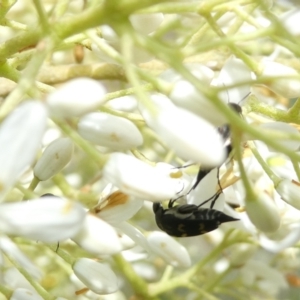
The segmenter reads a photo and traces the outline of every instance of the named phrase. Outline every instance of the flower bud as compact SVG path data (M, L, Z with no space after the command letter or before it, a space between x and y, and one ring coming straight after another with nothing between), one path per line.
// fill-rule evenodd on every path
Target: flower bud
M92 79L86 78L78 78L69 81L61 87L56 91L52 93L48 96L46 101L50 111L51 115L55 118L64 118L77 117L87 113L95 109L104 102L104 95L106 94L106 90L104 86L98 82Z
M250 85L248 84L239 85L239 83L244 82L251 81L252 79L251 71L250 70L241 59L238 59L232 55L225 63L216 79L212 84L217 86L221 88L222 87L237 85L237 86L233 88L229 88L220 92L218 97L225 103L238 103L245 97L249 94L250 90Z
M299 199L300 191L300 183L293 180L284 179L276 186L276 190L283 200L290 205L299 210L300 210L300 197Z
M300 11L299 6L298 8L290 10L279 17L281 21L281 23L289 33L295 36L299 36L300 34L300 30L298 24L300 16Z
M23 288L18 288L14 290L12 296L11 294L10 300L43 300L43 298L38 294L32 290L30 290Z
M147 238L149 245L153 252L162 257L167 263L177 267L187 268L191 266L191 262L190 257L186 249L173 238L166 233L157 231L154 231L149 234Z
M87 214L80 231L71 239L84 249L89 252L95 255L109 255L118 253L122 250L122 246L120 242L117 234L115 230L108 224L102 220L91 214Z
M223 146L223 140L217 131L216 128L203 119L188 111L177 107L166 97L160 94L156 94L151 97L156 108L156 112L154 114L150 114L148 110L141 105L140 108L142 114L149 127L153 129L170 148L180 157L186 160L199 163L204 167L212 167L221 165L225 159L225 150Z
M137 108L137 98L132 95L128 95L126 96L120 97L110 100L106 105L114 110L119 110L127 112L134 112Z
M72 141L68 138L60 138L55 140L50 144L47 147L33 169L35 177L37 177L40 181L44 181L49 179L53 176L59 172L67 165L70 160L72 156L73 150L73 145Z
M254 254L257 249L257 246L252 244L246 243L238 243L240 244L235 244L228 248L229 254L230 263L232 267L236 267L238 268L245 264Z
M47 115L47 111L43 104L36 101L29 101L22 104L11 113L2 123L0 127L0 166L1 164L0 173L0 200L9 189L18 179L20 175L24 172L27 167L31 165L40 146L41 140L46 127Z
M247 214L252 223L260 230L264 232L274 232L279 228L280 224L280 216L277 208L273 200L267 193L263 191L258 191L254 199L250 199L246 197L245 202L245 206Z
M49 243L67 239L75 235L81 227L86 215L84 208L78 203L72 202L66 199L51 196L47 196L40 199L30 200L25 202L3 203L0 206L0 231L6 234L24 237Z
M266 84L271 90L280 95L287 98L294 98L300 96L300 79L286 79L276 79L269 81ZM270 77L289 76L299 76L298 72L294 69L288 66L286 66L277 62L271 61L263 61L262 64L263 70L261 75Z
M143 142L143 138L141 134L135 125L130 121L124 118L115 116L105 113L96 112L88 114L81 118L78 124L78 130L80 135L87 140L93 143L101 146L108 147L114 150L128 150L140 146Z
M146 35L151 33L157 29L164 19L164 15L161 13L154 13L150 14L136 14L130 15L129 19L134 29L141 33Z
M267 122L269 123L264 123L259 125L259 128L270 130L275 132L274 133L278 132L281 134L291 134L300 137L299 131L294 127L289 124L282 122ZM292 139L290 140L286 139L282 139L281 141L280 139L280 144L285 147L292 151L296 151L300 148L300 144L299 140ZM275 150L269 147L270 152Z
M73 270L76 276L92 291L97 294L103 295L104 294L110 294L116 292L118 289L118 281L116 276L110 268L106 265L87 258L79 258L73 266Z
M223 125L227 120L225 116L221 113L217 109L209 99L208 99L192 85L189 81L183 80L178 80L174 85L172 90L169 96L170 98L176 105L186 109L210 122L211 123L217 126Z

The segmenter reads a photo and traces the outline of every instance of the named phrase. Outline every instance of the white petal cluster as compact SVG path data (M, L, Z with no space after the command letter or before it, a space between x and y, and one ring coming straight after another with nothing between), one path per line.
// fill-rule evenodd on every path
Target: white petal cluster
M137 128L132 122L127 119L119 117L104 113L91 113L86 115L81 118L78 124L78 131L81 136L87 140L97 145L107 147L113 150L126 150L138 147L143 143L143 138L141 134Z
M49 109L51 116L56 119L76 117L81 116L95 109L101 105L104 101L104 95L106 94L106 90L104 86L100 83L92 79L86 78L79 78L71 80L65 84L57 90L49 95L46 100L47 105Z
M40 146L41 140L46 127L47 113L46 109L43 104L36 101L29 101L22 104L9 115L2 123L0 127L0 166L1 164L0 173L0 196L2 197L7 192L23 173L32 163Z

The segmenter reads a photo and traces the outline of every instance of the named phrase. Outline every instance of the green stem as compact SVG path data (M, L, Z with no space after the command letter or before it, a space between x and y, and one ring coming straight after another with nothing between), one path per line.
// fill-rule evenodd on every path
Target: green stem
M76 145L80 147L98 166L102 168L104 164L106 161L102 155L95 149L95 147L86 141L74 130L65 122L60 121L56 120L57 121L54 121L61 130L74 141Z
M214 279L210 281L205 285L204 285L203 289L208 292L210 292L219 286L221 286L220 282L229 274L232 269L229 265L223 272L222 272L217 275Z
M13 290L10 289L3 285L0 285L0 292L2 295L6 297L6 299L10 299L13 293Z
M28 192L29 193L24 193L24 195L23 200L27 200L31 198L28 198L29 195L30 197L32 193L40 182L40 180L36 177L34 175L34 177L31 182L27 190Z
M228 46L232 52L246 64L255 74L259 74L261 73L259 64L242 51L242 50L233 43L228 45ZM222 38L226 37L225 35L214 19L211 15L212 14L205 12L207 11L201 11L200 13L205 17L207 21L210 25L211 27L217 34L219 36Z
M53 300L55 297L51 295L38 283L36 279L35 279L22 267L7 253L5 253L5 255L8 259L16 268L26 279L33 287L36 291L43 299L48 300Z
M282 180L277 176L276 176L274 172L273 172L269 166L264 160L257 150L253 142L248 142L248 146L249 146L256 159L259 163L265 172L272 181L274 185L274 186L278 186L276 185Z
M149 295L148 287L145 281L138 275L136 273L133 268L131 264L126 261L121 254L118 254L113 256L114 261L118 268L127 280L128 280L136 294L137 297L141 297L141 299L150 300L160 300L154 296Z
M292 120L300 120L300 98L298 98L294 104L288 111L287 113L288 117Z
M50 32L50 28L51 28L49 24L47 16L41 3L39 0L33 0L34 5L38 13L39 17L40 24L42 25L43 30L45 34L48 34Z
M234 150L235 148L235 153L237 160L239 168L240 174L241 179L242 179L245 190L246 191L247 199L252 200L256 199L256 195L252 188L252 185L251 185L245 170L243 163L242 155L240 147L241 141L241 133L237 128L233 128L232 131L232 145Z
M34 83L41 65L44 61L49 52L53 50L54 44L53 40L48 39L44 39L46 40L41 41L37 47L37 50L34 56L33 56L23 72L23 74L19 81L17 86L12 93L8 96L3 104L0 109L0 119L2 119L11 111L22 101L25 94L27 93L31 96L36 96L36 89L33 89Z
M298 181L300 182L300 171L299 162L292 159L291 161L293 165L294 170L297 176Z
M71 266L76 262L76 258L70 255L69 254L69 253L61 249L62 248L57 246L59 245L52 245L44 244L45 246L54 252L59 256L66 262Z

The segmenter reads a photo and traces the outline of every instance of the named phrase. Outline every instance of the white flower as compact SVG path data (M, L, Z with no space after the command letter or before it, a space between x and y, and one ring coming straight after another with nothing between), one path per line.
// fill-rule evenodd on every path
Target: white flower
M154 13L150 14L134 14L129 16L129 19L134 29L143 34L149 34L156 30L157 29L164 19L164 15L161 13Z
M144 107L140 106L141 113L149 127L153 129L168 146L180 157L186 160L198 163L205 167L212 167L221 165L224 161L226 156L222 138L217 131L216 128L203 119L188 111L177 107L166 97L160 94L152 95L152 99L156 109L155 113L152 116Z
M288 79L281 78L283 79L275 79L265 84L273 91L284 97L289 98L294 98L300 96L300 79ZM263 61L262 66L263 70L261 75L270 77L289 76L299 76L298 72L294 69L288 66L272 61Z
M76 235L72 237L72 240L82 247L82 248L91 253L99 256L102 255L109 255L117 253L122 250L122 246L116 231L108 224L104 221L97 217L88 213L79 231Z
M1 164L0 173L0 200L12 186L17 181L19 177L33 161L41 142L42 136L46 127L47 113L44 105L36 101L30 101L22 104L9 115L2 123L0 129L0 166Z
M60 138L55 140L47 146L42 155L36 164L33 170L35 175L39 180L43 181L49 179L59 172L67 165L70 160L72 156L73 150L73 145L72 141L68 138Z
M73 266L74 273L87 287L95 293L100 295L105 294L115 293L118 289L118 281L116 276L110 268L106 265L87 258L79 258Z
M156 254L162 257L167 263L177 267L187 268L191 266L191 260L189 255L186 249L173 238L166 233L157 231L153 231L147 236L147 240L151 249Z
M51 116L54 118L64 118L77 117L85 114L95 109L104 102L104 95L106 94L106 90L104 86L98 82L92 79L86 78L80 78L71 80L65 84L56 91L48 95L46 102L49 108Z
M120 189L124 193L143 199L153 201L158 201L174 197L179 190L180 192L180 180L172 178L153 167L131 156L120 153L112 153L105 166L103 173L106 180L110 182Z
M42 198L28 201L12 203L4 203L0 205L0 231L9 235L19 236L50 243L55 242L69 238L75 235L81 227L86 214L84 208L78 203L72 202L66 199L51 196L47 196Z
M81 118L78 124L78 130L80 135L84 138L91 142L101 146L108 147L115 150L126 150L138 147L143 143L143 138L141 134L135 125L130 121L124 118L111 115L106 113L97 112L95 113L91 113L86 115Z

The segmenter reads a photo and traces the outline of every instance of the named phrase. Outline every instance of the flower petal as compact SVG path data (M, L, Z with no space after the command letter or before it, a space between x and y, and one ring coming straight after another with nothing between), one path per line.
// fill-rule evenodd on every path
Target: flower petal
M34 174L39 180L43 181L49 179L59 172L67 165L70 160L72 156L73 150L73 145L72 141L68 138L60 138L55 140L50 144L46 148L42 155L36 164L34 168Z
M108 224L104 221L88 213L81 228L77 234L71 239L84 249L89 252L96 255L109 255L117 253L122 250L122 246L120 242L117 234L115 230Z
M80 116L89 112L93 110L103 103L106 90L103 85L96 81L92 79L86 78L78 78L69 81L56 91L52 93L48 96L46 101L50 111L51 115L55 118L68 118L76 116Z
M135 125L130 121L124 118L111 115L110 114L97 112L88 114L82 117L78 124L78 130L80 135L84 138L93 143L101 146L108 147L115 150L126 150L138 147L143 143L143 138L141 134Z
M40 199L30 200L25 202L9 203L4 203L0 205L0 230L6 234L19 236L51 243L69 238L76 234L81 227L85 217L86 213L83 207L78 203L72 202L66 199L51 196L47 196Z
M258 191L256 195L255 199L246 199L246 211L251 222L259 229L264 232L274 232L279 228L280 224L280 216L277 208L272 198L268 194L263 191Z
M110 157L105 166L103 173L105 178L119 188L124 193L135 197L152 201L158 201L174 197L179 190L180 192L180 180L169 177L164 173L149 165L131 156L121 153L113 153Z
M118 289L118 281L116 276L110 268L106 265L87 258L79 258L73 266L74 273L90 290L97 294L108 294L116 292Z
M11 294L10 300L43 300L43 298L38 294L31 290L30 290L23 288L18 288L14 290L12 296Z
M112 225L115 225L120 223L126 221L135 215L140 209L143 205L144 201L129 196L119 191L117 191L108 196L108 197L104 202L105 205L101 204L92 210L97 214L98 217Z
M159 94L151 96L157 111L153 114L150 114L148 110L141 106L140 107L141 112L149 127L153 129L170 148L180 157L186 160L199 163L205 167L213 167L221 165L224 161L226 156L222 138L217 131L216 128L203 119L184 109L178 108L165 96Z
M153 252L162 257L167 263L177 267L187 268L191 266L191 260L189 255L186 249L173 238L166 233L157 231L152 231L147 237L149 245Z
M266 84L270 89L282 96L288 98L294 98L300 96L300 80L296 79L286 79L279 79L269 80ZM263 71L261 75L271 77L286 76L298 76L298 72L294 69L288 66L272 61L263 61L262 64Z
M18 179L18 178L33 161L40 146L41 140L46 127L47 113L46 109L43 104L36 101L29 101L22 104L9 115L2 123L0 129L0 166L1 164L0 173L0 198L2 198L9 189Z

